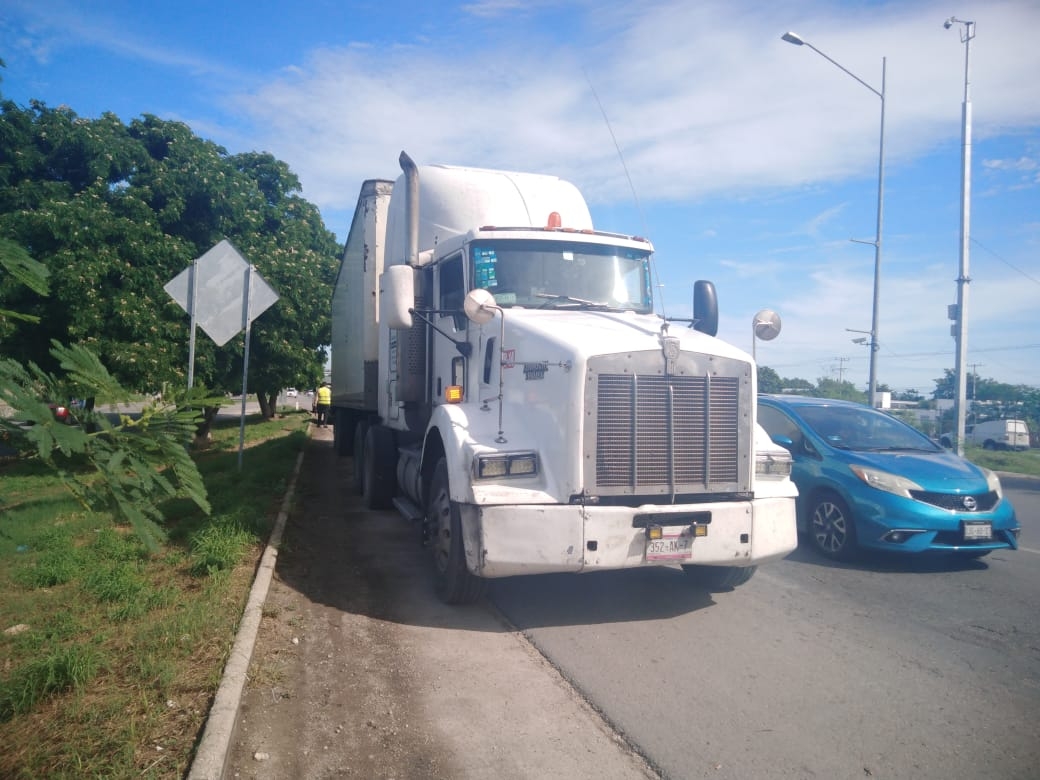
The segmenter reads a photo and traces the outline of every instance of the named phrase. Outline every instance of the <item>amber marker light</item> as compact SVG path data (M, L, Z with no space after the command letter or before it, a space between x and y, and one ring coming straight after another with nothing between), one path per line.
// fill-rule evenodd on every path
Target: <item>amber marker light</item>
M447 403L461 403L463 399L463 387L456 385L449 385L445 390L445 399Z

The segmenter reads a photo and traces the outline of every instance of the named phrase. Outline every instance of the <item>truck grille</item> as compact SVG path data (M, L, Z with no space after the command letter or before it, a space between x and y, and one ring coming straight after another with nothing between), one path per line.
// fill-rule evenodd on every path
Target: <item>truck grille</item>
M586 442L594 445L595 492L602 495L669 493L682 494L742 492L749 490L750 409L750 386L745 363L725 360L727 371L720 372L715 358L710 372L677 374L595 373L590 361L590 379L594 378L594 435L587 430ZM659 353L654 353L658 369L663 363ZM690 362L700 356L687 356Z

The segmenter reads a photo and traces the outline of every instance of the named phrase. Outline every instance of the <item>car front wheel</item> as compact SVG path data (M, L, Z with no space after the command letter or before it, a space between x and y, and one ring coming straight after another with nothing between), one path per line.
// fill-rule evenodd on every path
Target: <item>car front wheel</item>
M846 504L838 495L828 492L819 496L812 505L808 523L810 538L815 549L829 558L840 560L848 560L856 551L856 537L854 521Z

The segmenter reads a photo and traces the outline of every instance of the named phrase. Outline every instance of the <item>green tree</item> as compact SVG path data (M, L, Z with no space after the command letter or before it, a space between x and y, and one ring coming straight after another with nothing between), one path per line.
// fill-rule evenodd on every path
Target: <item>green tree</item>
M925 401L924 397L915 389L910 389L892 395L895 400L919 403L919 404Z
M783 387L786 391L804 395L812 396L816 395L816 389L814 385L807 380L800 378L783 378L782 383Z
M784 387L783 381L773 369L766 366L758 365L757 370L758 391L761 393L781 393Z
M848 381L840 381L824 377L817 380L816 395L823 398L839 399L853 401L861 403L867 403L868 397L866 393L857 389L854 384Z
M0 308L40 318L38 327L10 317L0 322L0 354L22 363L37 359L45 372L57 369L50 342L69 340L91 348L120 383L137 392L154 392L165 384L186 384L190 321L162 287L221 239L228 238L278 293L280 301L252 323L249 387L269 415L279 389L322 374L330 331L330 296L340 250L315 207L301 198L299 181L284 164L267 154L230 155L221 147L195 136L186 125L146 115L125 125L112 114L85 120L68 108L51 109L35 101L27 109L2 100L0 110L0 233L50 269L52 296L4 281L0 285ZM200 332L196 343L195 378L217 392L237 392L241 387L243 335L219 349Z
M11 410L0 418L0 435L26 457L37 457L60 474L66 486L89 510L109 512L131 525L148 548L154 551L162 535L160 502L180 496L192 500L207 514L211 510L202 478L185 447L195 429L197 413L189 409L217 402L206 398L202 390L170 396L161 404L148 405L137 420L121 416L117 424L89 410L81 412L80 425L70 426L56 420L45 399L59 397L63 388L73 387L119 402L129 396L90 350L78 345L68 346L53 342L49 353L62 372L61 377L48 373L32 362L25 365L0 356L0 401ZM26 263L22 253L9 251L8 242L0 242L0 278L22 277L30 288L46 293L47 270L40 264ZM0 311L0 319L18 319L13 312Z

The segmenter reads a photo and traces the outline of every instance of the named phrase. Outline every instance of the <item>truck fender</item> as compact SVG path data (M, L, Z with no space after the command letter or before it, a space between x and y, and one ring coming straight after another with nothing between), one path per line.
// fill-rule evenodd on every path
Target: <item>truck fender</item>
M431 474L439 458L443 456L447 461L451 499L460 503L473 503L473 496L471 486L470 461L467 455L472 449L468 446L470 439L467 433L469 426L468 417L462 407L451 404L443 404L434 408L427 428L423 450L421 470L423 474Z
M447 466L450 498L459 506L466 566L471 573L479 576L481 572L481 537L479 512L473 501L470 461L466 454L472 451L468 444L468 419L463 409L454 405L445 404L435 408L430 420L424 442L421 469L427 491L430 486L430 480L439 460L444 457Z

